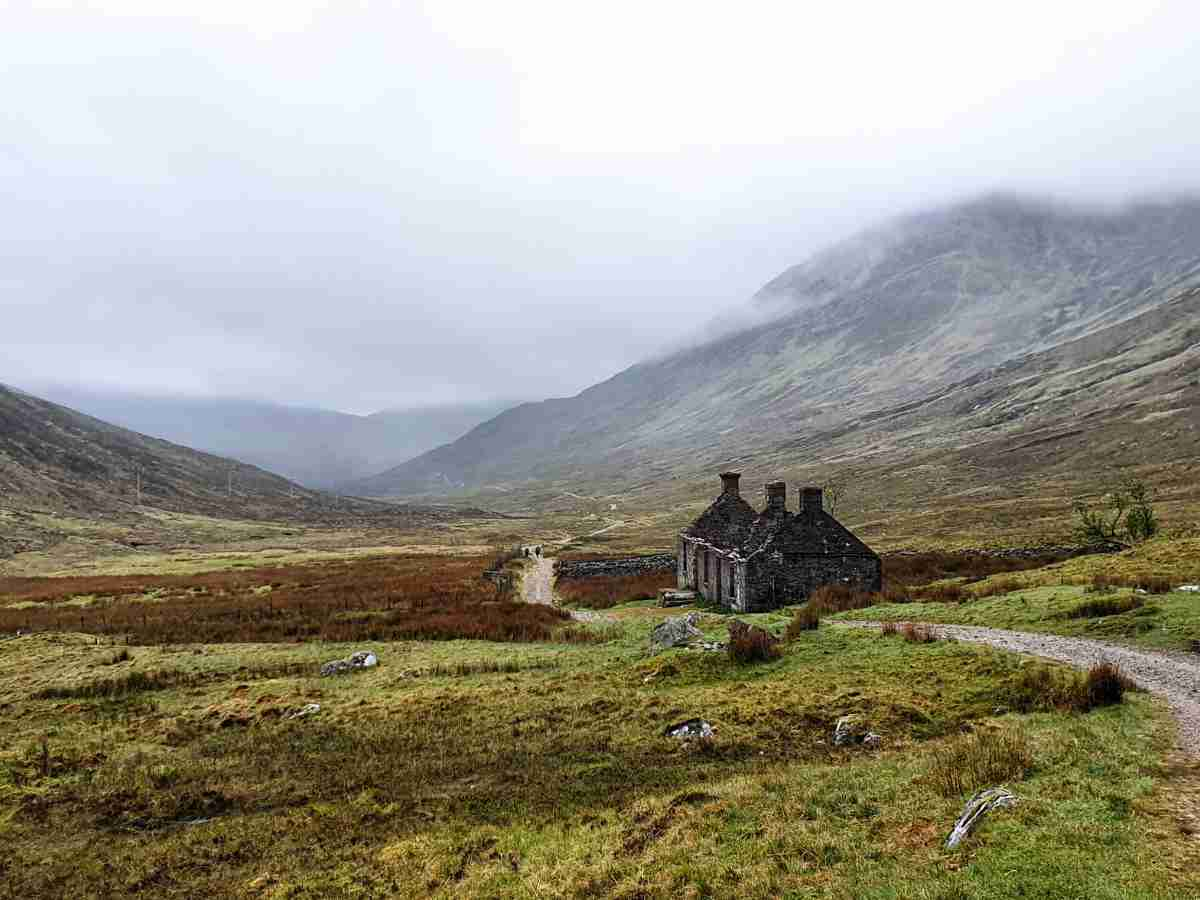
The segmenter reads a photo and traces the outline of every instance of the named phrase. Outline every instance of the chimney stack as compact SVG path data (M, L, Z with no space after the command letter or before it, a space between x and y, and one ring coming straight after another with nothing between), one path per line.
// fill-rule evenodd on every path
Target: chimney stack
M729 471L720 473L722 484L722 493L735 497L740 496L739 481L741 473Z
M786 484L782 481L776 481L765 484L765 490L767 501L767 509L771 511L782 511L786 510Z
M817 512L823 510L823 488L814 486L808 486L801 489L801 511L808 511Z

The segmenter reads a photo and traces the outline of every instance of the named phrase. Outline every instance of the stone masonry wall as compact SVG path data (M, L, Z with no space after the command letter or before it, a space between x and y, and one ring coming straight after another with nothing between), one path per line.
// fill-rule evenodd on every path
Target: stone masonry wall
M748 592L747 605L754 611L773 608L783 604L800 602L819 586L837 583L849 584L867 590L879 590L881 583L881 565L878 559L871 557L812 557L774 558L770 553L746 563L746 576Z
M583 578L600 576L631 575L649 572L670 571L676 568L676 556L672 554L656 554L652 555L596 560L560 560L555 563L555 571L560 578Z

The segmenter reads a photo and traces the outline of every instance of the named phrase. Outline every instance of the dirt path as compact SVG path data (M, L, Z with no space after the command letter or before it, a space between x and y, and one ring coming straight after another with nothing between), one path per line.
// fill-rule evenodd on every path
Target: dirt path
M525 571L521 583L522 599L526 602L543 604L557 607L559 604L553 590L555 558L549 557L536 557L533 566ZM569 610L571 617L579 621L611 621L611 617L593 612L577 610Z
M1009 651L1037 656L1086 668L1099 661L1110 661L1119 665L1122 672L1142 688L1166 699L1178 725L1178 740L1181 751L1193 759L1200 758L1200 656L1138 650L1097 640L969 626L930 624L939 635L965 641L981 643ZM843 626L878 628L879 622L851 621L838 623Z

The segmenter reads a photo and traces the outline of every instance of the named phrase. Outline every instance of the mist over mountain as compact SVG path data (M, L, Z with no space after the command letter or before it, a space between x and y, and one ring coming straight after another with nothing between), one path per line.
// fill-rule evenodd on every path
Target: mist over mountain
M382 411L363 416L322 409L298 407L234 398L207 398L150 395L59 384L33 387L34 393L97 418L140 433L252 464L310 487L323 488L371 475L453 440L512 404L501 401Z
M598 493L662 490L667 481L698 478L715 466L730 463L746 466L770 459L777 470L830 463L834 437L858 427L859 453L885 452L867 441L867 422L896 417L958 386L1010 378L1027 363L1059 368L1071 361L1056 408L1065 411L1101 396L1128 418L1139 416L1146 382L1117 378L1131 359L1194 358L1196 338L1186 325L1196 309L1188 289L1200 282L1200 199L1186 198L1107 209L1074 207L1025 197L995 194L889 223L817 254L782 273L759 291L750 309L769 309L756 324L639 364L570 398L521 405L481 425L456 441L352 487L377 496L449 495L458 492L512 492L538 483L563 488L577 482ZM968 407L942 407L942 420L926 421L889 454L911 454L922 447L954 445L956 420L991 405L986 391ZM1034 402L1005 419L1010 430L1047 411ZM1183 413L1188 422L1195 416L1194 394ZM1144 327L1150 313L1159 315L1155 329ZM1121 363L1110 351L1120 346L1127 358ZM1074 382L1092 387L1076 393Z

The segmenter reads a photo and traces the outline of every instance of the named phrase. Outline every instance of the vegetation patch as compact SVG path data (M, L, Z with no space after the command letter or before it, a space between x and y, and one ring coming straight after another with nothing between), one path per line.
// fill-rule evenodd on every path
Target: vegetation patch
M676 586L676 575L670 571L656 571L629 575L600 575L583 578L566 578L559 575L555 585L555 591L564 603L570 606L603 611L626 602L656 598L661 588L672 588Z

